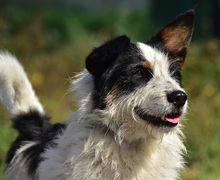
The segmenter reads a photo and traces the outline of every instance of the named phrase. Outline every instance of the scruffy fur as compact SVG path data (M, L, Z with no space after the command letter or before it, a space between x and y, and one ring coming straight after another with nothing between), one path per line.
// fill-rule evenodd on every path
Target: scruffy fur
M78 102L80 108L72 116L70 120L63 124L51 124L36 96L23 69L14 56L4 52L0 53L0 99L2 103L9 111L14 123L14 128L20 133L12 145L7 156L8 165L5 173L6 179L39 180L108 180L112 179L119 180L143 180L147 179L158 180L166 180L179 179L179 173L184 167L184 160L183 155L187 152L183 143L182 124L187 108L187 96L181 84L181 71L192 35L194 20L194 11L190 10L178 16L164 27L154 36L145 43L138 42L134 43L126 36L120 36L105 43L91 52L86 59L86 69L72 82L71 89L74 93L74 101Z

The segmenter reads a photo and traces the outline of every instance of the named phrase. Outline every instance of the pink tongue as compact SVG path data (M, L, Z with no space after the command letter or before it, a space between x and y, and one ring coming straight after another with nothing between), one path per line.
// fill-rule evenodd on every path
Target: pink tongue
M168 122L175 123L175 124L179 122L180 121L180 117L176 117L172 118L165 117L165 118Z

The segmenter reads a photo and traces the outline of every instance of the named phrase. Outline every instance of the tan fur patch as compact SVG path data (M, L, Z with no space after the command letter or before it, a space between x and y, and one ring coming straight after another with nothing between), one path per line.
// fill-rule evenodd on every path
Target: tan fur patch
M161 36L165 44L166 51L167 50L170 54L170 55L177 59L181 66L182 66L184 62L185 54L189 45L190 39L190 35L187 27L183 26L178 26L180 27L168 27L164 29L161 33Z
M148 60L145 60L140 63L144 68L145 68L149 70L152 70L153 68L151 64Z

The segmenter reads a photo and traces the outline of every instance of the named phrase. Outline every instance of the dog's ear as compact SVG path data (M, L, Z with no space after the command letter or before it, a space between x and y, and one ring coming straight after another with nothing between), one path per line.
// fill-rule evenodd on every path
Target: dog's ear
M90 53L86 59L86 68L92 75L100 74L106 70L117 58L120 54L124 52L130 45L130 40L127 36L123 35L112 40L107 42L101 46L97 48L96 48Z
M182 66L184 62L186 54L187 54L187 50L191 41L191 39L193 31L195 14L194 10L190 10L185 13L181 14L161 29L156 36L152 37L147 43L159 49L161 49L168 53L171 57L177 60L180 64Z

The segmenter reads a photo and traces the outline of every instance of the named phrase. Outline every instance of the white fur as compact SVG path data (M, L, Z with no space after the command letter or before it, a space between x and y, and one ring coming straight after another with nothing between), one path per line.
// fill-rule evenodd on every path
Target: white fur
M161 105L164 105L163 109L164 108L166 112L171 111L171 105L167 102L167 98L165 92L171 92L177 90L179 90L184 92L186 91L182 88L181 88L177 81L173 78L171 77L172 71L170 75L169 68L169 61L168 56L161 52L156 49L142 43L137 43L138 47L140 48L142 52L144 57L146 57L146 60L150 61L151 64L153 68L153 77L148 84L148 86L146 87L151 94L146 94L146 90L142 90L145 94L146 95L140 95L139 102L141 102L140 100L141 96L146 98L146 96L152 98L148 100L152 103L148 103L152 107L149 107L145 108L147 112L148 110L153 111L157 110L157 107L161 107ZM184 107L183 108L183 114L185 114L187 109L187 100L186 103ZM149 114L153 113L154 115L159 113L155 112L148 112Z
M15 155L8 166L5 172L5 176L6 176L8 180L32 180L32 177L27 174L26 168L27 158L23 156L23 152L29 148L30 148L38 143L36 142L24 142L22 146L16 151Z
M65 132L57 140L58 145L57 149L49 149L43 156L48 159L41 163L38 169L38 173L39 179L47 180L52 179L57 180L62 179L73 180L84 179L95 180L100 179L104 180L115 179L125 180L128 179L132 180L135 179L170 180L179 178L179 172L184 166L184 160L182 156L186 151L183 143L181 130L179 125L170 132L170 129L162 129L153 127L145 123L133 113L135 104L147 105L145 109L149 109L150 113L163 114L159 108L165 108L165 111L170 111L170 107L165 99L165 95L163 90L183 90L174 79L173 80L168 72L167 56L148 46L142 44L138 44L143 54L153 65L155 75L147 87L141 88L129 95L125 95L115 100L105 111L91 111L91 93L93 90L93 84L91 84L92 77L86 70L80 75L79 79L73 82L73 88L80 105L79 111L72 117ZM108 130L102 127L103 124L108 127ZM185 113L187 104L182 111ZM106 97L112 99L111 94ZM158 85L155 90L154 85ZM97 124L101 126L94 126Z
M0 55L0 99L3 104L8 110L10 112L11 116L14 116L22 112L26 112L30 110L31 109L35 109L39 111L39 112L43 112L43 109L36 96L29 81L28 80L26 74L23 69L23 68L19 63L15 57L10 54L6 52L1 52Z
M151 180L173 180L179 178L179 171L183 169L184 165L183 155L186 151L185 147L182 141L181 125L178 125L172 129L157 128L147 123L138 117L134 112L135 105L139 105L145 109L150 114L162 115L165 111L167 112L171 111L171 106L167 103L164 92L166 90L183 90L168 72L167 56L164 54L144 44L138 43L138 46L142 52L144 57L151 63L155 75L146 87L142 87L129 94L125 94L118 98L112 98L115 94L110 92L106 98L109 103L105 110L93 110L91 94L94 91L93 78L85 69L73 83L72 89L75 91L75 99L79 104L79 108L78 112L74 113L67 125L67 129L55 140L57 144L56 148L51 147L41 156L46 159L41 162L37 170L36 179L45 180L108 180L112 179L117 180L142 180L146 179ZM37 108L40 112L43 112L42 108L34 94L30 84L22 68L13 56L6 54L0 54L0 97L4 104L13 115L21 111L26 111L33 107ZM22 176L22 179L28 180L23 172L8 169L7 175L9 180L14 176ZM182 110L185 115L187 103ZM24 149L28 148L28 144L22 148ZM16 99L17 92L19 96Z

